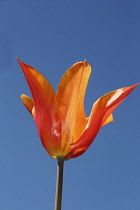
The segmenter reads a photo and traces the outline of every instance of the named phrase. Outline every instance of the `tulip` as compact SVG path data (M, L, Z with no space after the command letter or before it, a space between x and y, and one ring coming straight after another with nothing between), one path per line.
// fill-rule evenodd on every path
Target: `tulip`
M58 168L62 169L63 161L70 159L75 158L83 154L89 147L102 127L107 124L114 121L112 113L120 104L136 87L139 83L131 86L118 89L108 93L101 97L94 103L89 117L86 117L84 106L84 98L88 81L91 71L91 66L85 61L76 63L69 69L65 73L61 79L56 94L50 83L36 70L32 67L24 63L18 59L20 65L24 74L32 95L32 99L25 95L21 95L22 102L33 117L36 124L39 136L44 147L51 157L55 158L59 160ZM60 173L62 176L62 170Z

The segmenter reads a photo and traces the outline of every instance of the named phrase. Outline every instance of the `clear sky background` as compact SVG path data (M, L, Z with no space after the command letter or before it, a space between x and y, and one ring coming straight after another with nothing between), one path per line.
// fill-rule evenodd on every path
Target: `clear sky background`
M85 100L85 107L87 115L89 115L92 105L100 96L115 89L132 85L140 81L140 0L83 0L67 1L61 0L57 1L43 0L0 0L0 118L0 210L50 210L54 208L56 169L57 161L49 156L41 144L35 125L31 116L21 103L20 96L23 93L31 96L22 72L15 58L18 57L24 62L32 66L41 72L51 83L56 90L58 84L61 77L68 68L76 62L87 59L93 70L90 78ZM115 122L103 127L93 143L86 153L79 157L65 162L63 197L63 210L140 210L140 204L140 89L138 86L131 94L119 107L114 113Z

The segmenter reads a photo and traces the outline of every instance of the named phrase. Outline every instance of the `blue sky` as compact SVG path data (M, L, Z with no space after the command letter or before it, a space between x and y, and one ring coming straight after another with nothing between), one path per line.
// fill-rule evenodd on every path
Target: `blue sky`
M49 156L41 144L32 118L22 104L20 98L21 93L30 95L27 84L15 57L19 57L24 62L32 66L41 72L51 83L56 90L58 84L61 77L68 68L76 62L87 59L93 70L90 78L85 100L85 107L87 115L89 114L93 103L102 95L118 88L132 85L140 81L140 1L136 0L106 0L78 0L74 1L20 0L16 1L0 0L0 66L1 78L0 87L1 103L0 162L0 209L5 210L17 209L18 210L38 210L53 209L54 205L56 170L57 161ZM103 127L93 143L86 153L78 158L65 162L63 198L63 209L74 210L80 209L97 210L140 210L140 201L139 197L140 193L140 129L140 113L139 109L140 105L140 87L137 87L134 91L119 107L114 113L115 122Z

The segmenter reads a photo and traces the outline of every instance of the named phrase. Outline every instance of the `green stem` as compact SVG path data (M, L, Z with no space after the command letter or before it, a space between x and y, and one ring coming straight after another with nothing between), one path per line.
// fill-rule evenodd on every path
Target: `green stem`
M55 206L54 210L61 210L62 196L62 191L63 179L63 175L64 161L64 157L59 157L58 160L57 170L57 174L56 189L56 193L55 202Z

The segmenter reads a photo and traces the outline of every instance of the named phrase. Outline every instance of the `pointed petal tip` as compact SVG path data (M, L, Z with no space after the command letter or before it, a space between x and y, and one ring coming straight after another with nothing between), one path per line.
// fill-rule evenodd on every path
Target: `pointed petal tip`
M18 61L21 60L17 57L14 58L17 59Z
M140 83L139 81L138 83L137 83L131 86L138 86Z
M15 57L20 65L23 64L21 60L17 57Z
M89 65L87 61L86 62L86 58L83 62L84 63L84 67L87 67Z
M140 82L137 83L129 87L126 88L132 88L133 91L140 83Z

